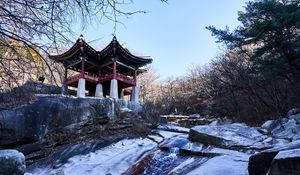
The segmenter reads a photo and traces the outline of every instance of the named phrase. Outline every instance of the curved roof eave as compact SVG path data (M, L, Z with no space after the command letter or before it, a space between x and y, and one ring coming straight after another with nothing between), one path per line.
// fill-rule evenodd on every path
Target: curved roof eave
M83 40L78 39L76 42L70 49L63 53L58 55L49 55L49 58L54 60L57 61L62 61L71 58L79 52L77 51L81 51L81 47L83 47L84 51L90 53L91 55L95 55L95 57L98 57L97 51Z

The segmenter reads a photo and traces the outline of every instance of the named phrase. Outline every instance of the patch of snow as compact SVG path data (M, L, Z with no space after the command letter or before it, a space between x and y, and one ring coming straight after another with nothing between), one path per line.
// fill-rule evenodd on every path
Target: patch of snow
M211 126L215 126L219 124L219 121L217 120L214 121L209 124Z
M175 132L188 133L190 129L188 128L178 126L167 124L163 125L159 125L157 128L161 130L171 131Z
M224 155L226 155L241 159L245 161L247 161L251 155L252 154L248 154L241 152L233 150L220 148L214 148L209 152L221 154Z
M274 122L274 120L270 120L266 121L265 123L263 123L261 127L265 129L267 129L271 128L271 127Z
M224 174L233 175L247 175L248 173L248 159L240 159L231 155L221 155L223 156L218 156L208 160L208 161L204 163L197 168L188 173L187 175L226 175Z
M281 151L294 149L298 149L300 146L300 140L296 140L291 142L290 143L279 145L275 147L264 151L265 152L272 152Z
M189 165L193 163L195 160L195 158L191 157L192 158L188 158L188 159L184 161L173 169L173 170L168 173L171 174L173 173L176 174L176 172L180 172L182 168L183 170L184 168L184 167Z
M289 121L288 119L288 122L283 124L283 130L278 132L272 132L275 138L288 139L296 140L300 138L300 126L298 125L297 124L295 120L294 119L290 119Z
M125 108L121 108L120 111L123 112L132 112L132 110L128 108L124 107Z
M300 149L291 149L293 150L289 150L281 151L279 152L274 159L280 159L295 158L299 158L300 156Z
M189 118L189 116L183 115L161 115L161 117L166 118L174 118L181 119L185 119Z
M174 132L159 130L158 129L157 133L164 137L166 139L171 138L177 136L186 136L187 138L187 134Z
M156 135L148 135L148 139L149 138L155 141L156 142L160 143L161 142L165 139L161 137Z

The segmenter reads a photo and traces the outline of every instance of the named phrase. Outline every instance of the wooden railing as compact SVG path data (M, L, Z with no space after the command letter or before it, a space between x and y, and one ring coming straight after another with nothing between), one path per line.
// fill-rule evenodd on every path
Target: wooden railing
M75 82L79 80L80 78L80 74L78 74L73 76L72 76L67 79L66 84L70 84Z
M98 83L99 78L96 76L90 76L85 74L84 77L87 81L95 83Z
M130 84L134 86L136 85L136 83L134 79L121 74L117 73L117 77L116 75L117 80Z
M103 82L108 81L113 79L113 75L111 74L107 75L106 75L99 77L99 82Z
M113 79L113 75L112 74L106 75L100 77L94 76L90 76L85 74L83 78L90 82L96 83L100 82L100 83L112 80ZM127 83L133 86L137 85L134 79L118 73L116 75L116 79L123 82ZM67 84L70 84L75 82L79 80L80 78L80 74L78 74L73 76L72 76L67 79Z
M75 74L77 75L72 76L67 79L67 84L69 84L73 83L77 81L81 78L81 75L79 74ZM86 75L85 74L83 78L90 82L97 83L98 83L98 77Z

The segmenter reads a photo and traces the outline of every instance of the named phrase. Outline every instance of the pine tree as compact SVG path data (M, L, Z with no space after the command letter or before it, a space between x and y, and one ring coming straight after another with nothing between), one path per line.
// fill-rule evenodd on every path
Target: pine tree
M221 42L225 44L230 48L240 48L242 52L245 52L244 46L250 46L254 48L254 53L250 55L256 70L269 72L273 74L292 73L296 70L300 71L300 0L289 1L267 0L259 0L257 1L251 1L246 4L245 12L239 12L238 19L242 24L242 25L238 27L232 32L230 32L227 26L225 30L216 29L214 26L207 27L218 40L218 42Z

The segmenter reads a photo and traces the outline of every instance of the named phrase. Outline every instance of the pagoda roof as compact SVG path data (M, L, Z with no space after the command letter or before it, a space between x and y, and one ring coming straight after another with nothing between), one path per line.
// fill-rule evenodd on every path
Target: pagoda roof
M75 57L80 56L84 56L84 54L88 54L88 56L93 56L96 60L98 56L97 53L97 51L83 40L82 36L81 36L70 49L63 53L58 55L50 55L49 58L55 60L53 61L62 62L68 60L74 59Z
M134 68L138 68L143 66L152 62L152 59L149 57L136 56L132 54L129 50L123 47L122 46L117 40L115 36L114 36L112 40L105 48L100 51L97 51L87 43L84 41L82 35L79 38L76 42L70 49L63 53L58 55L50 55L49 58L57 62L66 62L77 60L81 56L85 57L92 61L96 64L99 65L104 64L110 61L117 61L125 64L129 66Z

